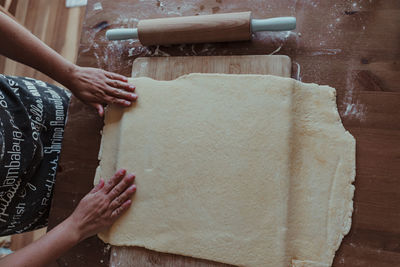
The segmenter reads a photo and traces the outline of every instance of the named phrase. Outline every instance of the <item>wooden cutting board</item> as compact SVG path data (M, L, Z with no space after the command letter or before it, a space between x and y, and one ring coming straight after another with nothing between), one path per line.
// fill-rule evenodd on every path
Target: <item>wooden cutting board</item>
M144 76L159 80L172 80L182 75L190 73L215 73L238 74L269 74L284 77L291 77L291 61L289 57L281 55L252 55L248 56L209 56L187 57L168 57L138 58L134 61L132 69L132 77L139 77ZM224 264L178 255L167 254L136 247L121 247L113 246L111 251L110 266L128 267L145 267L166 266L171 267L175 266L206 267L214 267L231 266Z
M288 56L280 55L247 55L245 56L213 56L161 57L140 57L135 60L132 67L132 77L139 77L144 76L159 80L172 80L182 75L192 73L215 73L238 74L269 74L284 77L291 77L291 61Z

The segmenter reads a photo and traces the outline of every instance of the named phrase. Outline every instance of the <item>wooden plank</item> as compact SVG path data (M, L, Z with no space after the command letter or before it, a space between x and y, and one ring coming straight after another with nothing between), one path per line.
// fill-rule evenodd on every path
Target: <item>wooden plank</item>
M81 28L85 7L69 8L65 8L65 1L31 0L18 1L16 8L15 18L20 24L24 26L36 36L67 59L72 62L76 61L79 45ZM7 75L24 76L30 77L53 83L55 82L47 76L27 66L3 57L0 61L0 72Z
M187 57L168 57L138 58L134 62L132 69L132 77L137 77L144 76L159 80L172 80L185 74L194 73L216 73L239 74L266 74L275 75L283 77L291 77L291 61L289 57L282 55L277 56L261 55L250 55L248 56L209 56Z
M8 11L11 5L12 1L13 0L6 0L5 3L4 8Z
M7 9L2 6L0 6L0 12L2 12L6 14L10 17L14 19L15 19L13 15L7 10L9 9Z
M250 55L248 56L223 56L181 57L167 57L139 58L135 60L132 69L132 77L137 77L144 76L159 80L172 80L182 75L190 73L216 73L239 74L270 74L285 77L291 77L291 61L289 57L281 55L280 56L260 55L256 56ZM230 265L219 263L177 255L157 252L137 247L121 247L113 246L111 250L110 266L136 266L140 267L151 266L184 266L213 267L230 266Z

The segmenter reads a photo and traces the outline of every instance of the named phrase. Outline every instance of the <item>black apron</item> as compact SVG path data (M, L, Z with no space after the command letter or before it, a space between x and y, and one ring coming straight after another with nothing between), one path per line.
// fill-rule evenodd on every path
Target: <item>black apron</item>
M32 230L47 226L49 212L58 163L70 96L69 92L61 88L31 78L0 75L0 236L8 235Z

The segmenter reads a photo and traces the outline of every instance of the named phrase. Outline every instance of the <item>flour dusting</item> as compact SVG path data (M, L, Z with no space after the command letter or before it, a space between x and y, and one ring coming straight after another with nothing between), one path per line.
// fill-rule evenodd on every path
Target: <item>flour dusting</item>
M344 117L355 119L357 119L361 121L365 121L366 117L367 108L365 104L361 103L358 99L354 99L355 92L354 91L354 84L352 83L350 75L349 74L346 80L346 91L343 102L344 107L345 107L343 112L341 112L341 116Z
M103 8L101 2L98 2L93 5L93 10L98 11L98 10L102 10Z
M257 40L263 41L278 42L284 42L291 37L297 38L298 36L298 34L292 31L283 31L277 32L265 31L263 32L258 32L258 33L253 35L253 39L254 38Z
M296 65L297 71L296 69L296 74L295 79L299 81L302 81L302 79L300 75L300 70L301 68L299 63L297 62L292 62Z
M311 54L312 56L327 55L335 55L343 51L340 49L321 49L318 51L312 52Z

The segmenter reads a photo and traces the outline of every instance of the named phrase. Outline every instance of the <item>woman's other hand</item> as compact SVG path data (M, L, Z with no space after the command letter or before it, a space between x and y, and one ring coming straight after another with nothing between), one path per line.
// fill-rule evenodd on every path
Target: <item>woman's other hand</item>
M62 83L78 98L85 103L90 105L96 108L100 116L104 116L104 111L103 104L117 104L123 106L130 106L132 102L136 100L137 96L134 92L136 87L128 83L128 80L125 76L100 69L87 67L82 67L75 65L71 71L68 80Z
M82 240L99 232L111 226L131 205L131 198L136 190L136 185L134 184L135 174L126 174L126 170L120 169L106 184L101 178L99 183L82 199L74 211L68 219L73 230L78 235L78 239Z

